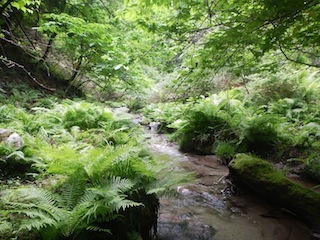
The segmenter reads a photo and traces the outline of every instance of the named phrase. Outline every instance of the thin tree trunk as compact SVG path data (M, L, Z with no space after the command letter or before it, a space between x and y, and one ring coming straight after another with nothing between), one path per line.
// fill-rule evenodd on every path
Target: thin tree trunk
M0 15L2 16L5 10L14 0L7 0L7 2L3 4L3 5L0 9Z
M45 61L47 58L49 54L52 47L53 42L55 38L57 35L57 33L53 33L50 37L47 47L41 59L39 60L41 61Z
M73 81L77 76L82 63L83 57L81 56L78 60L78 62L76 66L73 71L71 78L70 77L69 81Z

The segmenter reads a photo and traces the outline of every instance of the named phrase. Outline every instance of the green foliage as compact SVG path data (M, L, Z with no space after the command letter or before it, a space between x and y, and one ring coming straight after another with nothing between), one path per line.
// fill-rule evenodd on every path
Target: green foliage
M232 144L228 142L218 142L214 144L213 153L219 157L220 157L223 163L226 164L227 164L232 160L236 153L236 148L235 144Z
M15 225L19 226L19 231L27 230L29 231L34 229L40 232L44 239L58 239L62 237L68 238L75 237L85 230L101 231L110 234L108 229L99 228L96 224L117 218L120 210L124 210L130 207L136 207L141 206L141 204L128 200L125 192L132 188L133 184L128 180L115 177L109 180L105 179L101 180L95 179L95 182L89 184L84 181L80 181L79 177L77 181L70 181L61 187L62 194L58 194L46 190L33 187L25 188L5 192L4 201L8 208L7 212L11 212L20 216L27 216L20 219Z
M252 98L260 104L266 104L270 102L274 102L278 100L285 99L292 99L295 101L304 101L308 103L313 100L317 99L317 93L319 90L319 79L317 71L299 70L301 71L295 71L292 73L285 71L282 73L272 74L268 75L262 79L258 78L254 81L248 84Z
M319 36L317 31L320 17L319 12L320 4L316 1L301 2L297 0L293 1L277 2L272 0L254 1L245 0L241 1L176 1L163 1L133 0L127 2L128 14L140 24L150 31L166 37L163 42L176 43L178 52L169 63L180 75L169 85L168 92L174 88L175 97L186 99L191 96L208 95L215 90L216 84L221 78L229 81L229 76L235 75L242 78L241 82L245 83L250 75L254 73L260 73L281 72L284 67L288 65L288 61L292 63L291 68L295 68L304 65L319 68ZM161 16L154 18L158 11Z
M265 155L269 153L277 150L281 150L281 146L285 145L285 140L280 134L281 130L285 130L281 124L283 121L283 119L275 115L262 114L264 115L258 115L254 117L247 119L247 121L241 123L240 129L241 133L239 137L240 137L240 144L242 148L243 146L244 151L252 151L257 154L266 156Z
M17 176L21 175L22 176L27 173L32 174L37 172L37 170L31 167L36 162L36 158L34 157L32 153L28 152L28 148L24 148L20 150L16 150L14 149L2 142L0 142L0 180L9 178L13 176Z
M319 157L318 152L313 152L315 153L310 154L305 161L306 166L305 169L303 169L302 173L307 177L318 183L320 183L320 161Z
M89 129L102 127L102 122L107 122L112 120L112 116L111 113L104 110L100 108L94 108L90 105L85 103L80 103L79 105L68 109L65 113L62 120L63 124L65 128L69 129L74 126L78 126L81 130L85 130Z
M51 1L13 0L0 2L1 16L6 16L11 24L7 25L0 19L2 42L9 42L21 47L43 65L49 73L60 71L71 80L70 85L86 89L89 96L101 100L124 100L132 111L142 108L146 122L160 122L161 131L174 132L173 138L177 140L184 151L194 151L208 154L215 153L227 162L238 152L247 152L278 159L309 156L306 172L318 175L318 159L309 153L319 152L320 121L319 73L313 69L298 70L296 63L319 68L319 3L315 1L292 1L278 2L273 0L253 1L154 1L136 0L123 3L94 0ZM134 219L134 215L142 209L145 215L139 215L142 220L147 215L153 216L146 207L157 211L157 196L168 193L173 185L181 182L184 178L173 172L167 173L161 166L166 164L154 162L138 143L144 141L137 126L127 117L115 116L110 109L100 104L69 100L58 103L54 97L48 99L47 94L36 91L27 91L24 86L11 86L0 83L0 127L16 130L24 138L26 145L20 152L0 145L1 164L16 161L32 165L49 179L48 188L32 188L11 190L6 194L16 194L16 198L6 202L7 214L1 216L0 232L6 232L10 228L40 231L45 239L77 238L78 234L92 231L99 232L106 237L109 231L121 239L129 238L125 233L120 233L115 226L128 230L130 237L138 239L137 233L142 225L122 219ZM7 43L1 45L4 53L9 54L12 50ZM154 102L163 100L176 102L149 104L148 100ZM290 60L293 64L282 68L284 60ZM224 91L211 94L222 86ZM39 206L32 205L32 201L42 202ZM29 80L38 85L36 78ZM50 82L41 77L40 82ZM5 39L8 31L11 39Z
M168 194L172 191L173 186L184 182L189 178L184 174L178 174L174 171L167 175L167 164L162 161L154 161L138 142L143 140L138 126L134 124L128 115L124 116L112 114L112 110L100 104L77 101L66 100L59 103L52 102L50 108L38 107L38 103L33 104L29 111L10 105L3 105L0 111L2 120L1 127L15 130L20 133L24 140L26 146L19 152L0 144L1 164L8 162L8 166L16 168L15 161L27 163L28 167L22 172L38 178L38 182L32 186L16 187L22 184L7 184L1 188L0 218L3 223L0 228L5 238L18 237L35 238L40 235L45 239L76 239L87 236L103 239L109 237L113 239L125 239L130 235L134 236L141 235L144 239L149 237L150 230L156 222L158 205L158 196Z
M63 67L69 78L75 86L86 88L92 94L102 100L108 100L116 98L131 99L135 97L135 94L144 94L145 90L153 80L147 78L143 72L144 65L155 62L160 65L165 51L165 46L156 44L159 37L151 34L127 19L124 15L125 11L121 3L115 2L104 3L98 0L94 0L89 3L85 0L55 4L48 1L43 1L41 8L40 24L33 28L46 35L51 45L45 50L45 57L47 57L50 49L58 50L63 56L49 56L47 61L53 62L62 61L65 63ZM155 57L150 56L150 52L159 55Z
M200 100L195 104L190 106L189 110L182 118L185 122L185 124L179 128L175 134L175 138L178 139L182 150L187 151L195 151L207 153L211 153L213 143L216 141L228 141L234 139L235 135L232 126L231 116L228 111L232 108L233 102L223 99L218 99L216 94L215 95L206 99Z
M175 105L181 109L185 109L182 113L173 106L171 111L168 104L161 104L146 107L143 112L145 116L160 121L164 121L170 127L175 130L174 136L183 150L207 153L213 152L229 159L237 152L250 152L262 156L277 159L296 157L300 158L304 154L308 155L308 149L319 149L319 127L317 123L319 119L319 76L317 71L307 70L301 70L291 74L284 73L254 75L250 76L251 81L246 86L238 87L229 90L221 91L206 98L198 99L193 103L191 98L187 104Z
M8 8L9 6L25 13L33 13L33 12L40 4L40 0L12 0L14 1L10 1L10 5L6 7ZM2 1L0 4L0 7L4 6L6 3L6 1ZM7 2L9 2L8 0Z
M30 174L36 170L32 168L31 167L34 162L34 158L26 157L24 153L21 151L14 151L10 149L10 154L8 154L0 155L0 177L1 179L5 178L5 179L10 177L19 175L23 175L28 172ZM3 147L1 145L0 147L0 151L1 151Z
M146 106L141 110L142 114L146 117L148 122L158 122L161 124L160 129L160 131L167 130L165 131L170 131L170 129L174 129L178 127L174 125L177 125L181 124L181 118L188 110L188 104L184 104L177 102L170 102L166 103L160 103L150 104Z
M27 84L23 83L16 84L15 82L6 82L3 84L5 91L4 89L5 94L0 94L0 97L2 105L12 105L12 104L16 107L20 107L30 111L34 107L40 107L53 108L54 104L59 102L59 99L55 96L51 95L47 95L43 92L34 89L30 89L30 88ZM14 77L18 77L15 74ZM14 109L17 111L20 109Z

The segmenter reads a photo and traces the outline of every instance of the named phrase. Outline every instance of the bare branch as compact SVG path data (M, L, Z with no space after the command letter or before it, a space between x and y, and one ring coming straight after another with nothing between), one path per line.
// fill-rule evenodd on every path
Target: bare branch
M284 50L280 43L279 42L279 47L281 52L287 60L292 62L304 65L311 67L313 67L320 68L320 65L319 64L315 64L303 62L289 57L285 51Z
M56 89L48 87L39 82L36 78L32 76L32 74L28 71L27 70L24 66L18 63L8 59L2 56L0 56L0 59L8 68L17 67L24 71L31 79L34 82L39 86L46 90L50 91L52 92L56 90Z

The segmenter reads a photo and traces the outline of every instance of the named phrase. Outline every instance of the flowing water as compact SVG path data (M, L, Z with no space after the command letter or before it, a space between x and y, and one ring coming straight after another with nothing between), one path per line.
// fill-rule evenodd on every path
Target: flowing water
M149 144L150 149L156 159L166 158L172 162L174 167L179 167L196 174L198 181L187 185L177 187L178 196L169 198L160 199L160 208L158 228L158 240L259 240L304 240L315 239L311 230L305 225L291 215L283 211L276 209L265 203L255 195L246 193L234 194L233 188L227 177L228 173L228 168L220 163L218 159L214 156L206 156L180 153L175 144L168 142L164 136L152 132L148 132Z

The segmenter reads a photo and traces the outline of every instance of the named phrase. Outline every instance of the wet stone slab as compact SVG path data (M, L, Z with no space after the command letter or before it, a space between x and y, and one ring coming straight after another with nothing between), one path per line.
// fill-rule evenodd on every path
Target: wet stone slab
M158 234L157 240L186 240L190 239L195 240L209 240L213 239L217 231L212 226L204 225L199 225L192 223L192 225L191 226L189 221L185 220L185 221L177 223L165 222L161 222L158 226L160 230Z

